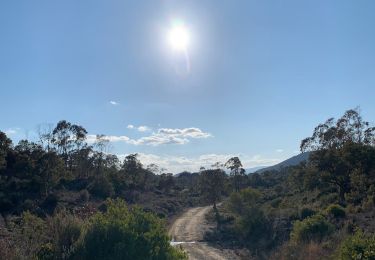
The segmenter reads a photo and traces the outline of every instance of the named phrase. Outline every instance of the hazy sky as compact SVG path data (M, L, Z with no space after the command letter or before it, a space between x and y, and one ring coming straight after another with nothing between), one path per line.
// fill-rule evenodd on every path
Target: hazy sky
M310 135L317 124L332 116L338 117L347 109L360 106L365 120L375 122L375 1L333 1L286 1L217 1L159 1L63 0L0 1L0 128L16 141L26 136L33 140L37 124L54 123L62 119L84 126L90 134L105 134L111 136L112 144L111 152L122 155L139 152L144 163L156 162L174 172L185 169L193 170L218 160L223 161L233 155L239 155L246 167L272 164L295 154L302 138ZM175 19L183 22L191 34L186 57L172 50L167 41L167 33Z

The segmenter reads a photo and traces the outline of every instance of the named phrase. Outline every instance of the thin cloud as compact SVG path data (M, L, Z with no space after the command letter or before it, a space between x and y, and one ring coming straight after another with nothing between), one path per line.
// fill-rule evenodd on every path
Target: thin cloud
M134 129L140 132L146 132L151 131L151 128L147 126L143 125L137 127L131 124L130 124L126 127L129 129Z
M151 130L149 127L145 126L140 126L136 129L140 132L146 132Z
M131 139L129 137L125 136L105 136L102 138L111 142L129 142ZM92 134L90 134L86 136L86 141L91 144L96 142L97 138L97 136Z
M161 128L156 132L152 133L152 135L140 138L136 140L132 140L131 143L135 145L147 145L156 146L166 144L184 144L189 143L191 139L195 139L208 138L213 136L209 133L205 132L198 128L187 128L181 129Z
M191 127L193 128L176 129L162 128L158 130L158 134L162 135L175 136L180 136L194 138L206 138L211 137L213 136L209 133L204 132L198 128L195 128Z
M276 151L277 153L281 153L285 151L282 149L277 149Z
M119 105L119 103L115 101L109 101L110 104L115 106Z
M15 135L19 133L20 129L21 128L10 128L6 130L5 131L4 133L8 136Z
M189 143L193 139L199 139L212 137L211 133L203 132L201 129L197 128L172 129L168 128L162 128L154 132L150 135L141 137L137 139L132 139L126 136L108 136L106 137L109 141L114 142L124 142L128 144L137 145L146 145L155 146L173 144L181 145ZM151 131L149 127L141 126L136 128L134 125L128 125L127 128L130 129L136 129L141 132ZM88 135L88 142L95 142L96 138L96 135Z

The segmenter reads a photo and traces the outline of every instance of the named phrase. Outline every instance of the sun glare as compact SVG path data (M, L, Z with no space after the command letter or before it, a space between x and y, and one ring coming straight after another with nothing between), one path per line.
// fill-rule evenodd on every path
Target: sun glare
M170 44L173 49L173 50L180 51L185 51L187 48L190 40L189 33L186 27L182 25L174 25L170 30L168 34L168 39Z

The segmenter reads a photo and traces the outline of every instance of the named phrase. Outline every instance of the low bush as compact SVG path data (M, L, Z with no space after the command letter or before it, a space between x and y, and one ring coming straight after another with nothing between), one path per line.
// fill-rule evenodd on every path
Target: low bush
M292 231L291 232L291 241L296 243L300 242L304 243L312 241L320 241L327 236L331 234L334 230L334 226L327 221L322 215L314 215L305 219L301 221L298 220L294 222Z
M308 217L313 216L316 212L313 210L309 208L304 207L306 208L302 208L300 212L300 217L302 220Z
M52 193L48 195L45 199L42 205L45 208L50 210L50 212L54 212L52 211L56 208L58 201L58 196L56 194Z
M241 242L251 249L264 248L268 246L270 242L269 238L272 228L269 224L268 220L260 206L261 193L257 190L249 188L245 188L239 192L233 192L230 196L227 209L234 215L234 232L241 240Z
M96 177L93 182L89 185L88 190L89 188L90 193L97 197L101 198L105 198L103 199L110 197L114 194L114 189L112 184L107 178L103 177Z
M51 246L52 252L56 260L57 259L68 259L69 257L75 249L77 242L81 235L82 231L82 221L73 215L63 210L57 213L52 217L48 217L47 224L51 238L51 245L44 248L44 253L49 252L48 250Z
M85 203L89 200L90 196L90 193L86 190L88 189L84 189L80 191L79 194L79 200L84 203Z
M270 227L268 222L262 210L258 208L250 208L241 216L237 217L235 224L235 230L238 235L245 241L248 247L253 248L260 246L258 243L260 240L264 239L269 236Z
M12 228L13 234L13 240L12 244L14 251L15 255L17 255L17 259L33 259L37 255L41 248L43 244L48 243L48 230L44 220L27 211L22 214L20 219L11 224L14 227Z
M375 235L370 236L366 236L360 229L355 234L346 239L342 244L339 250L339 259L344 260L356 259L371 260L375 259Z
M273 200L272 199L271 203L270 203L273 208L278 208L280 204L282 201L282 199L281 198L277 198Z
M136 207L130 210L122 200L109 201L108 210L104 213L98 213L93 216L80 245L75 253L76 259L172 259L187 259L186 254L170 245L170 240L164 228L164 222L151 213L147 213Z
M341 206L337 204L331 204L331 205L327 207L326 211L328 215L333 217L336 218L342 218L346 216L346 214L345 209Z

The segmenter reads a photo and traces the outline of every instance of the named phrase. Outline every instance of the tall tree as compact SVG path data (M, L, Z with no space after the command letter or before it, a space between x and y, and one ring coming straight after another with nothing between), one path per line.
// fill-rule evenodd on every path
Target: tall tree
M37 132L39 137L39 141L42 146L48 153L53 147L53 124L41 124L37 126Z
M222 194L224 190L224 183L226 174L225 173L222 169L218 168L219 169L210 169L201 171L199 180L200 186L200 190L202 195L209 203L213 204L214 209L216 210L217 201L218 202L219 202L221 198Z
M136 154L130 154L126 156L122 165L122 170L127 178L129 179L130 183L134 187L135 187L140 183L142 176L143 172L143 166L139 160L138 158L138 154L134 153Z
M40 177L42 189L44 196L48 196L48 195L53 188L58 182L62 176L63 168L63 162L58 156L55 152L46 152L38 159L38 164L36 168L36 172L39 177Z
M168 193L172 188L175 184L175 180L172 173L162 173L161 175L160 173L159 183L158 185L161 190L163 190Z
M10 148L12 144L12 141L7 137L5 133L0 131L0 170L6 168L7 163L6 158L8 151Z
M94 144L95 149L96 147L97 152L95 155L96 161L95 159L97 171L98 174L101 170L103 166L104 162L105 152L106 152L109 145L109 140L105 135L101 134L100 135L96 135L96 140Z
M325 123L319 124L314 130L313 135L302 140L300 147L301 152L314 151L330 149L339 149L348 143L354 143L366 145L375 145L375 127L370 126L369 122L363 120L359 112L359 109L352 109L345 112L343 116L336 121L332 118L328 119Z
M245 175L245 171L239 158L237 157L232 157L225 163L225 167L230 170L230 175L233 181L233 185L236 192L240 190L243 178Z
M363 166L368 164L365 156L360 157L361 151L366 150L371 151L367 148L374 146L375 132L375 127L371 127L369 123L363 120L358 109L352 109L345 112L343 116L337 120L333 118L328 119L325 123L319 125L315 128L312 136L302 140L300 148L302 152L310 151L311 153L309 162L309 166L317 169L318 179L326 183L334 185L337 188L340 201L343 205L345 202L345 194L349 193L352 189L351 179L354 173L362 172L363 173L369 171Z
M64 120L58 122L52 133L53 137L52 142L57 146L57 150L62 156L64 160L66 168L73 166L69 161L71 153L74 149L79 150L84 146L84 141L86 138L87 131L81 126L72 124Z

